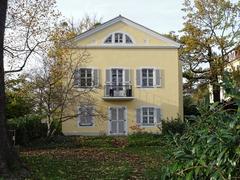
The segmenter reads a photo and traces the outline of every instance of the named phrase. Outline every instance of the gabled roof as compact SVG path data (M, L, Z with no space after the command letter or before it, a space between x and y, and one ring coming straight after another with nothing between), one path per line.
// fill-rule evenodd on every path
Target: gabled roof
M172 47L176 48L180 48L181 44L170 39L146 27L135 22L124 17L120 15L119 16L108 21L95 27L95 28L89 30L75 37L76 42L77 41L88 37L95 33L96 33L106 28L119 22L122 22L128 24L128 25L136 28L139 29L144 32L153 36L158 39L163 41L164 42L169 43Z

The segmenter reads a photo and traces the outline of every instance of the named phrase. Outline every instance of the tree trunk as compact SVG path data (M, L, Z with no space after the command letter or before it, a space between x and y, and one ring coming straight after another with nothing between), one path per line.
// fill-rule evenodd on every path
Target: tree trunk
M15 151L9 140L8 136L7 125L6 127L5 108L5 90L4 75L4 71L3 50L4 39L5 25L7 8L7 4L8 0L0 0L0 177L11 177L11 167L21 167L21 165L20 160L18 155Z
M220 95L220 86L216 84L211 85L213 86L213 101L216 102L221 102Z
M213 101L216 102L220 102L220 87L218 83L219 83L218 76L218 69L219 67L215 64L217 63L213 60L213 56L212 49L211 47L208 47L208 54L209 62L211 73L210 80L211 80L210 84L212 85L213 89Z

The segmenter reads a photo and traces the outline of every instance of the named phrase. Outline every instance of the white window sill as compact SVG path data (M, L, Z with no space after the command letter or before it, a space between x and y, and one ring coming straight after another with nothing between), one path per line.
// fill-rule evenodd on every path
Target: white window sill
M138 87L144 89L156 88L156 86L140 86L142 87Z
M94 86L88 87L84 87L74 86L75 89L79 91L87 91L99 89L99 87Z
M156 124L146 125L141 124L140 126L144 128L147 128L156 127Z
M95 124L94 123L90 124L83 125L85 124L79 125L79 122L78 124L78 128L90 128L95 127Z

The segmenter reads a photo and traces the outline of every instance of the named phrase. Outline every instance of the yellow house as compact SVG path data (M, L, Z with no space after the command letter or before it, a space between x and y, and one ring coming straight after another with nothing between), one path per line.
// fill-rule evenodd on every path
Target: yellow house
M232 71L234 69L236 70L240 68L240 47L236 48L229 56L229 62L226 67L227 72L228 71Z
M76 86L79 90L89 87L95 89L94 98L95 103L94 107L90 106L82 106L80 102L77 107L71 109L79 112L78 117L62 123L62 130L65 135L125 135L140 131L155 133L161 133L161 121L169 121L178 117L183 118L182 79L182 68L179 60L178 51L180 44L163 36L156 32L124 17L119 16L102 24L77 36L74 41L73 46L74 51L86 50L90 55L90 61L83 67L77 69L74 82ZM100 119L96 116L92 115L93 109L99 109L106 114L104 120Z

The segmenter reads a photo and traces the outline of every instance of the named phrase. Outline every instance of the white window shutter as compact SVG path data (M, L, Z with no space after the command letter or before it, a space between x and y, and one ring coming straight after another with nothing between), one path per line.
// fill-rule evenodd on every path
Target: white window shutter
M130 83L130 69L124 69L124 83L127 85L131 84Z
M109 110L109 117L110 129L109 133L112 134L118 133L117 132L117 120L116 122L117 116L117 109L112 107L110 107Z
M110 84L111 80L111 69L106 69L106 84Z
M112 118L112 109L113 108L109 107L108 116L110 121Z
M159 108L155 108L155 115L156 121L154 121L158 124L162 123L161 122L161 109Z
M73 76L74 80L73 78L73 84L74 86L78 86L80 81L80 74L79 69L75 69L74 72Z
M136 111L136 121L137 125L140 125L142 121L142 112L141 108L137 108Z
M81 106L78 110L77 114L78 112L78 114L77 118L79 126L81 126L84 122L83 112L83 108Z
M161 87L161 73L160 69L155 69L155 86L157 87Z
M124 106L124 120L127 121L127 116L128 118L127 114L127 110Z
M100 78L99 74L100 76L100 70L98 69L93 69L93 86L95 87L99 87Z
M92 107L88 107L85 109L87 112L87 117L85 117L86 119L86 124L91 125L93 124L93 108Z
M125 120L125 113L124 115L125 111L125 108L123 107L121 108L119 108L118 111L118 120Z
M142 83L141 84L142 80L142 70L141 69L137 69L136 72L136 85L137 87L141 87Z

